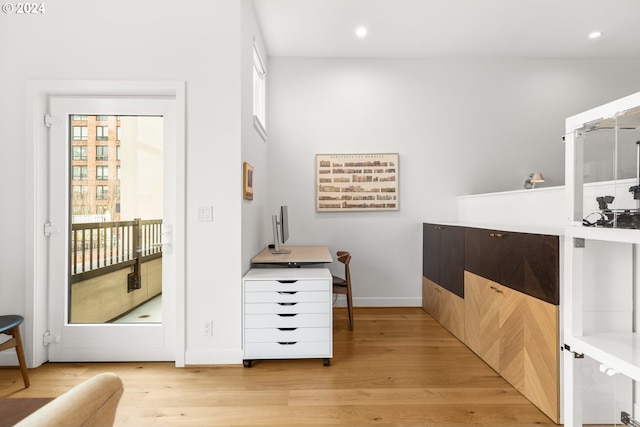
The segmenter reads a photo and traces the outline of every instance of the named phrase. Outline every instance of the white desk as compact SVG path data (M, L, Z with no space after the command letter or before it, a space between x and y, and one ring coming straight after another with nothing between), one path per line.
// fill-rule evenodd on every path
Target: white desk
M273 254L271 248L265 248L251 260L252 265L267 264L273 266L281 265L294 267L302 265L315 264L325 264L333 261L330 251L327 246L289 246L280 248L291 252L286 254Z

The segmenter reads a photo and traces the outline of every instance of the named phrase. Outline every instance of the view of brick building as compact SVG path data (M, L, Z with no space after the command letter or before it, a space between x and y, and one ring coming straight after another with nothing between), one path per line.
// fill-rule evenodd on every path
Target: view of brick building
M120 116L73 115L71 119L71 143L72 147L71 158L71 213L74 223L104 221L120 221Z

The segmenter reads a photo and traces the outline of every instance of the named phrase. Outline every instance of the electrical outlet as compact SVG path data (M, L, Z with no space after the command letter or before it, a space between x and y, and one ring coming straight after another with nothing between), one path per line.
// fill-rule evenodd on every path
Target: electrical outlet
M213 334L212 330L213 328L213 321L205 320L203 326L203 336L207 337L211 337Z

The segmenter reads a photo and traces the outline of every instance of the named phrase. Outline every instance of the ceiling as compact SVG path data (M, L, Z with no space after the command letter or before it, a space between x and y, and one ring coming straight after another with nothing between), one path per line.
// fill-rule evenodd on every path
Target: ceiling
M255 9L269 56L322 57L422 58L629 58L640 59L640 0L253 0ZM363 40L355 37L355 28L360 25L367 26L368 34ZM604 35L595 41L588 38L589 33L597 30Z

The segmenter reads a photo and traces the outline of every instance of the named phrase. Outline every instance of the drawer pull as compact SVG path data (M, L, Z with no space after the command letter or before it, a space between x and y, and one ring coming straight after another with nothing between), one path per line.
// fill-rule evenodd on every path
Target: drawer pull
M299 328L292 327L290 328L277 328L281 331L294 331L298 329Z
M502 238L507 236L506 234L502 233L490 233L490 237Z
M278 316L283 317L293 317L297 315L297 313L287 313L285 314L278 314Z
M494 290L498 293L502 294L503 292L504 291L500 290L494 286L490 286L490 288Z
M280 302L282 303L278 303L278 305L283 306L294 306L298 303L296 302L290 302L284 303Z
M295 283L298 281L296 280L278 280L279 283Z
M277 293L284 295L294 295L298 292L296 291L280 291Z
M278 342L278 344L283 345L294 345L298 343L296 342Z

